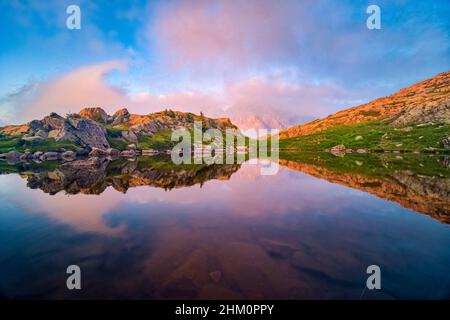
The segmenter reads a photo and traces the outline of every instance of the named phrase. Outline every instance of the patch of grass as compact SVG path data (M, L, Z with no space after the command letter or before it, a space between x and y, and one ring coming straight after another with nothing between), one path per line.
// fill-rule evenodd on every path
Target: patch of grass
M46 152L53 151L60 151L63 149L77 151L80 147L74 143L69 141L57 141L51 138L44 139L33 141L19 140L19 147L17 151L22 152L28 149L31 153L38 151Z
M18 145L18 141L20 140L20 136L11 136L1 135L0 138L0 153L6 153L10 151L16 150L16 149Z
M138 145L140 150L149 149L164 150L171 149L178 143L171 140L172 131L168 130L161 130L149 136L145 135L138 136Z
M42 139L31 141L23 140L21 136L0 136L0 153L6 153L12 151L24 152L27 150L31 152L41 151L44 152L55 151L59 151L63 149L72 150L78 150L79 146L69 141L57 141L51 138Z
M280 148L288 150L296 150L316 152L325 150L337 145L343 144L347 148L355 149L364 148L373 151L396 151L394 150L409 152L414 151L429 152L433 151L448 152L442 145L442 139L448 135L450 131L450 125L446 124L433 124L422 126L390 127L387 122L367 122L354 125L343 125L334 127L322 132L280 140Z
M122 134L121 134L123 130L121 128L109 126L104 126L107 132L107 137L114 138L118 138L122 136Z

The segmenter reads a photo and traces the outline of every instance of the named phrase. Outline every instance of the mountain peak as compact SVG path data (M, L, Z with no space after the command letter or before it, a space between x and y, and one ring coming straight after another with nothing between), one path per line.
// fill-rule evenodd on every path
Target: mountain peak
M78 115L84 118L96 121L103 123L107 122L109 117L108 115L102 108L98 107L86 107L84 108L78 112Z
M124 116L129 115L129 110L128 112L127 108L122 108L118 110L114 113L113 118L116 118L120 116Z

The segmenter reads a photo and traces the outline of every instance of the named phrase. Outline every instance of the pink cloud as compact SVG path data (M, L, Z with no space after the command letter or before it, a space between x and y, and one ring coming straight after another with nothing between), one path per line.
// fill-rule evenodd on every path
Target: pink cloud
M199 91L180 91L168 93L164 95L148 92L130 93L105 83L105 77L111 70L126 70L126 63L121 61L110 61L103 63L82 67L44 82L40 82L11 97L9 103L14 106L13 115L6 120L18 123L35 119L39 119L52 112L56 112L62 115L72 112L77 112L82 108L88 106L99 106L103 108L110 114L114 113L118 108L127 107L131 113L144 114L169 108L181 111L198 113L202 112L206 115L212 117L229 117L241 128L281 128L325 115L337 108L336 101L345 97L347 93L337 86L330 83L326 83L315 85L288 82L277 76L269 78L262 77L227 83L221 92L215 94Z
M56 77L45 82L36 83L31 90L24 91L17 96L15 120L30 120L43 117L51 112L58 112L63 114L71 112L77 112L82 106L103 106L118 107L125 102L123 94L119 90L104 83L103 78L108 72L115 69L124 70L126 63L119 61L110 61L108 62L82 67L66 74Z
M302 15L292 10L294 6L299 6L298 1L286 1L281 2L265 0L252 1L246 0L224 1L218 0L212 1L199 0L195 1L188 1L174 2L165 6L157 12L155 27L157 38L165 56L172 65L179 66L192 63L197 65L203 65L208 71L212 68L223 67L225 71L228 65L239 65L246 64L259 59L282 59L294 51L298 24L302 19Z
M341 88L331 83L325 83L318 85L296 83L292 84L281 79L252 79L234 84L229 87L227 93L231 106L226 112L241 128L283 128L295 124L302 123L327 114L337 108L335 100L347 96L347 92Z

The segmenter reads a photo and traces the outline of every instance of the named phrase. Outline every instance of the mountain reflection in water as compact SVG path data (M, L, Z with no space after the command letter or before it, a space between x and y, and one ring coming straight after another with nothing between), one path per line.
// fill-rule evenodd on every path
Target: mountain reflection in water
M450 196L448 160L442 157L348 155L343 159L328 155L282 155L281 168L276 176L261 176L257 165L191 165L176 167L166 159L155 157L113 161L85 160L73 163L9 166L3 163L1 171L12 174L0 176L0 198L3 208L0 218L0 266L0 296L15 298L232 298L240 299L257 298L449 298L450 236L449 218ZM77 263L83 271L82 290L77 292L65 289L66 267ZM367 265L378 264L382 271L382 291L364 291Z

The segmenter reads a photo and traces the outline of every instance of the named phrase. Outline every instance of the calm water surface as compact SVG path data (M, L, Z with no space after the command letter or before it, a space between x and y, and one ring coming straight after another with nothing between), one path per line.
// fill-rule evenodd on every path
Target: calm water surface
M177 298L278 298L285 299L308 298L339 298L346 299L375 298L450 298L450 228L448 224L383 198L359 189L350 187L283 166L277 175L261 176L257 165L244 165L210 175L202 171L203 179L177 186L178 179L165 183L168 178L142 175L125 181L110 179L108 183L94 181L88 186L76 186L66 180L65 191L42 183L61 179L57 172L47 173L45 180L27 179L25 174L0 175L0 296L10 298L135 298L154 299ZM366 267L373 264L380 265L382 273L382 291L364 290L367 276ZM82 291L66 290L66 267L72 264L80 265L82 272ZM439 199L448 205L450 201L446 197ZM94 192L89 187L100 188L102 192ZM392 190L391 198L399 194ZM416 194L425 194L427 190L420 191ZM419 207L415 201L412 208Z

